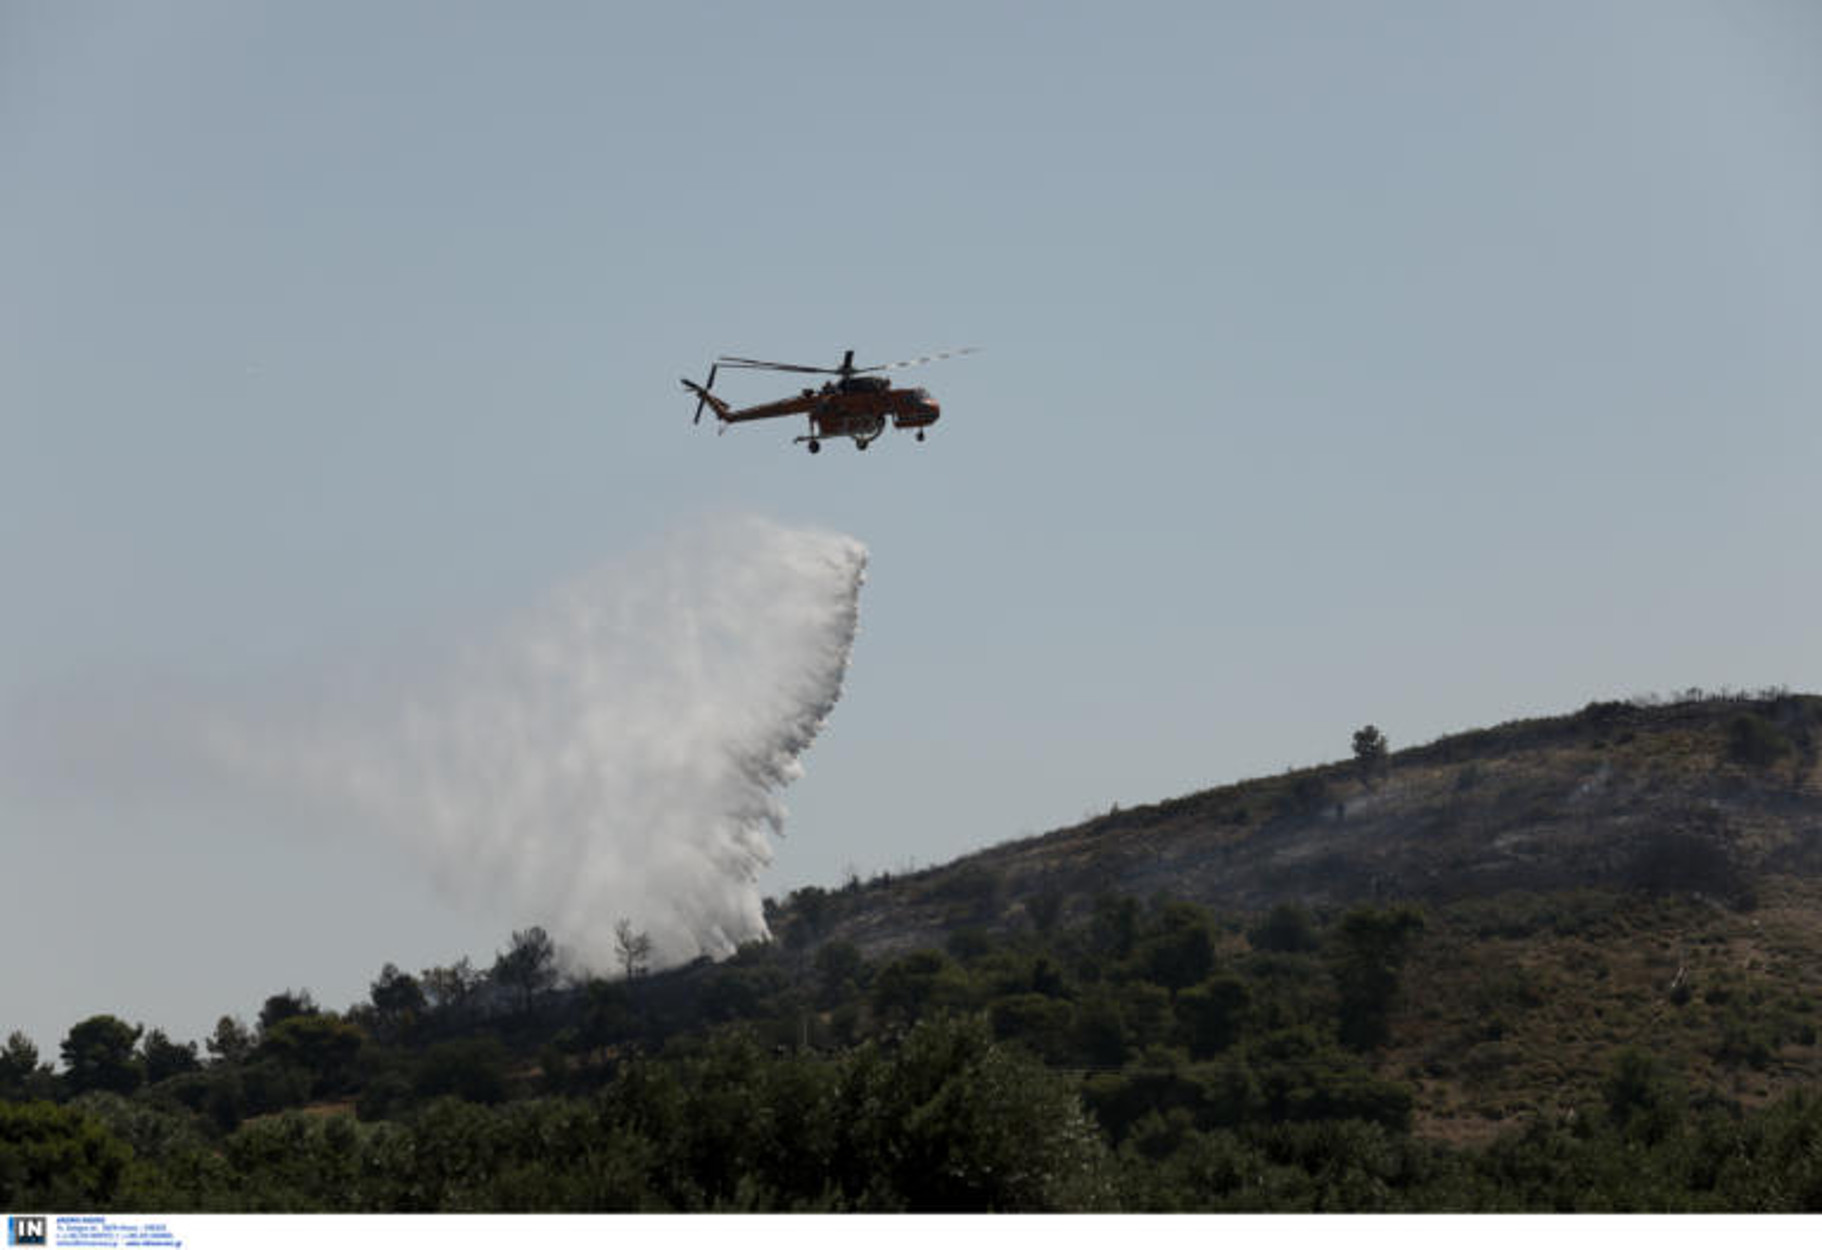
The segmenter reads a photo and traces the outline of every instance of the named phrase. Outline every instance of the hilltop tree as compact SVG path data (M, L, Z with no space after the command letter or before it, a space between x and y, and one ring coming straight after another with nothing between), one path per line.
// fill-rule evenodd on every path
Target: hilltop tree
M4 1047L0 1049L0 1098L19 1097L25 1090L28 1082L38 1070L39 1053L36 1046L27 1035L20 1031L15 1031L8 1036Z
M59 1048L66 1068L65 1079L73 1094L99 1089L129 1095L142 1084L144 1076L143 1062L135 1053L135 1046L143 1031L142 1027L132 1026L112 1015L103 1014L91 1017L73 1026Z
M536 996L552 987L557 977L555 944L542 927L533 926L526 930L513 932L508 950L498 955L492 970L493 978L498 984L519 991L521 1010L529 1011Z
M220 1017L213 1033L205 1042L206 1049L217 1063L237 1063L242 1061L252 1052L254 1040L246 1025L235 1017L225 1015Z
M417 978L399 969L396 964L388 962L383 967L379 976L370 987L370 999L376 1015L378 1031L388 1036L400 1036L408 1033L424 1013L427 1001L423 987Z
M465 1011L480 985L481 977L468 958L464 957L452 964L424 969L419 980L431 1010L439 1014L458 1015Z
M1352 740L1355 763L1362 782L1368 789L1372 788L1385 768L1388 756L1388 745L1384 734L1374 725L1368 724L1355 732Z
M174 1041L161 1029L154 1028L147 1034L141 1048L147 1083L154 1084L172 1077L197 1070L199 1065L196 1042L180 1043Z
M259 1034L263 1038L284 1020L317 1013L318 1009L309 989L294 991L287 989L266 999L259 1014L258 1021Z

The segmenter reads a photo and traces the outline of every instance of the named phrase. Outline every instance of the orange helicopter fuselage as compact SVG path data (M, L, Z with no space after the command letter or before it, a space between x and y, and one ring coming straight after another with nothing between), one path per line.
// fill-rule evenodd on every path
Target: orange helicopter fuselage
M940 417L940 404L923 388L845 388L833 383L819 390L806 389L794 397L727 412L721 417L730 424L807 413L814 431L820 437L870 437L877 434L889 418L898 429L920 429L935 423Z

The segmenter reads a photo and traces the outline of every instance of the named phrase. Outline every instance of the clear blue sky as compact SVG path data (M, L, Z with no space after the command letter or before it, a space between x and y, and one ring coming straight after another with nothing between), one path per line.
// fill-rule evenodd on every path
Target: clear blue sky
M873 553L848 693L808 758L766 892L935 861L1102 810L1345 755L1351 730L1372 720L1399 746L1507 718L1689 684L1822 688L1816 541L1822 449L1822 10L1810 3L564 4L0 3L0 740L13 755L0 796L0 1031L23 1026L48 1050L83 1015L108 1010L188 1037L290 985L343 1007L380 967L490 958L521 918L452 905L407 852L168 784L108 728L122 701L253 700L484 632L574 575L711 516L750 513L852 533ZM984 352L905 375L944 403L932 440L802 454L782 426L692 430L677 381L723 351L785 360L892 359L967 343ZM48 722L87 728L107 780L76 795L33 783L23 746ZM772 378L729 377L730 398L765 399Z

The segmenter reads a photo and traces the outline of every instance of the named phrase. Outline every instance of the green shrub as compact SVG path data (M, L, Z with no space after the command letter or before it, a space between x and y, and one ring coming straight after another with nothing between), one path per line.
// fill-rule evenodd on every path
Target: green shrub
M34 1209L85 1212L108 1209L119 1195L132 1157L130 1149L93 1117L79 1109L39 1102L22 1104L0 1103L0 1208L14 1211Z

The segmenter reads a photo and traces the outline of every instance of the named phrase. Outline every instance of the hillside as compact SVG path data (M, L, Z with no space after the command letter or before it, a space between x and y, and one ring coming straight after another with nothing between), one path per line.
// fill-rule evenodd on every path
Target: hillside
M1165 897L1204 905L1236 932L1277 904L1294 903L1326 916L1356 904L1416 903L1429 920L1424 939L1414 947L1379 1073L1410 1083L1416 1094L1416 1131L1454 1142L1482 1142L1517 1121L1567 1114L1590 1100L1612 1055L1631 1044L1657 1052L1691 1089L1751 1106L1822 1079L1817 1008L1822 988L1822 697L1706 697L1693 694L1672 703L1594 703L1574 714L1504 724L1393 753L1377 776L1365 780L1352 760L1203 791L994 847L941 867L830 892L801 890L776 911L773 929L801 946L850 942L873 961L951 942L955 933L1085 921L1099 896Z
M1767 698L1695 698L1660 706L1597 702L1572 715L1515 722L1392 753L1379 775L1363 780L1353 760L1319 766L1108 813L1078 825L997 846L940 867L874 881L829 895L819 936L853 942L871 956L940 942L958 924L1014 924L1036 898L1060 898L1065 916L1082 914L1095 894L1166 895L1221 911L1258 912L1287 900L1318 908L1394 899L1436 905L1516 891L1598 890L1697 893L1722 904L1749 904L1754 881L1822 872L1822 696L1779 695ZM788 928L807 895L800 891L773 926Z

